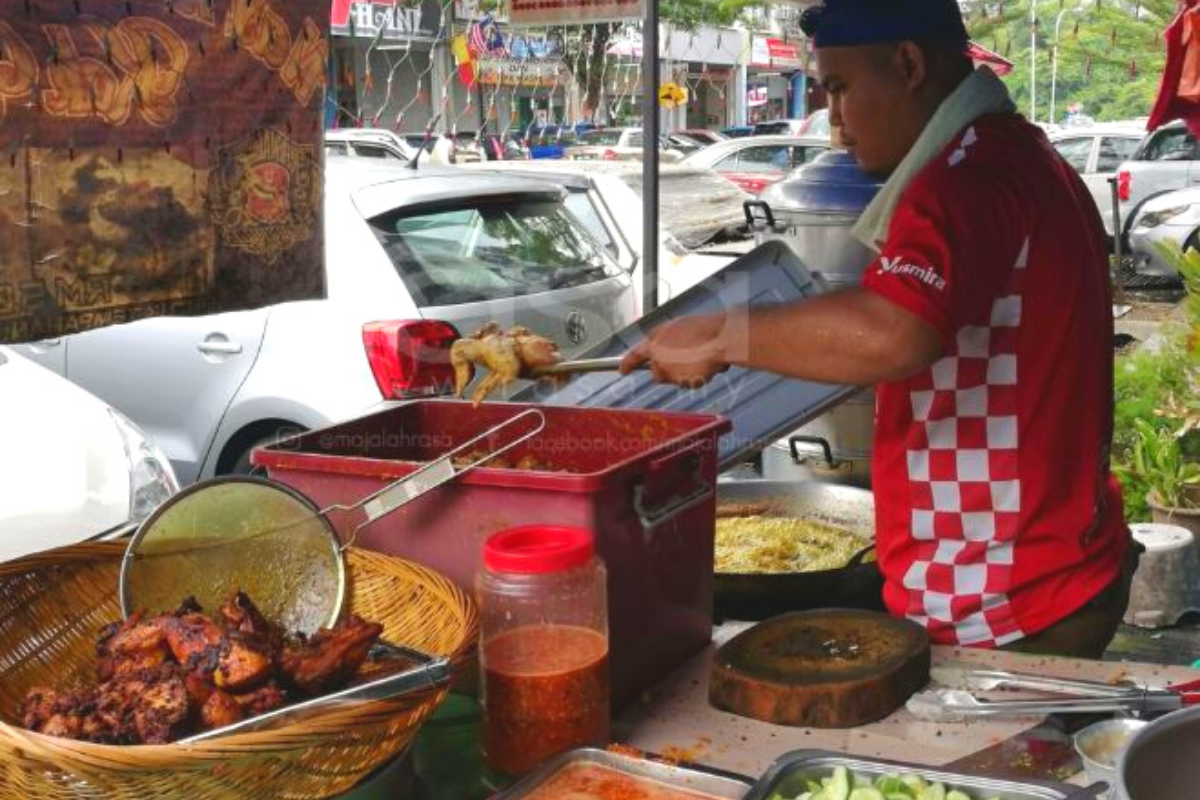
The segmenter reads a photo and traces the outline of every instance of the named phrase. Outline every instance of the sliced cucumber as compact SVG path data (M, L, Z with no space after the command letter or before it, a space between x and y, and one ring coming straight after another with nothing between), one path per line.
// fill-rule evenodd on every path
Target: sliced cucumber
M853 790L849 796L849 800L886 800L885 796L879 791L872 787L861 787Z
M821 800L849 800L850 794L851 777L849 772L846 767L838 765L835 769L833 774L828 783L823 790Z

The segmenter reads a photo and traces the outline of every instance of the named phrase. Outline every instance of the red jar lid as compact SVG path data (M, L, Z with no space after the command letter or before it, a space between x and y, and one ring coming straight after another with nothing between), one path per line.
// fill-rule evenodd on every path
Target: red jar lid
M493 535L486 540L484 547L484 563L489 571L502 573L545 574L566 571L584 566L594 556L594 539L589 531L578 528L558 526L532 525L510 529Z

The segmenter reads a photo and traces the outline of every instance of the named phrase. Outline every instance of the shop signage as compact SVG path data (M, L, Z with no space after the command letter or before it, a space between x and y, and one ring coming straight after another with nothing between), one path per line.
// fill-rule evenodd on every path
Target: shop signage
M493 21L503 24L510 23L509 9L510 5L509 0L502 0L497 8L484 9L482 0L455 0L454 5L455 20L463 21L479 21L490 15Z
M551 88L565 82L560 61L522 61L481 57L478 61L478 81L484 85L510 87Z
M208 314L320 297L325 292L321 208L321 121L329 43L324 30L329 0L176 0L172 3L90 3L82 15L74 3L39 3L34 14L18 0L0 0L0 202L0 343L32 341L151 316Z
M589 23L634 20L643 18L643 0L511 0L511 23L521 25L576 25Z
M366 2L351 0L334 0L331 9L331 31L333 35L342 36L377 37L395 40L435 40L442 25L442 9L437 0L423 0L417 3L399 2L392 0L370 0Z
M767 37L753 37L751 51L751 65L758 67L767 67L785 70L797 70L803 67L799 46L795 43Z

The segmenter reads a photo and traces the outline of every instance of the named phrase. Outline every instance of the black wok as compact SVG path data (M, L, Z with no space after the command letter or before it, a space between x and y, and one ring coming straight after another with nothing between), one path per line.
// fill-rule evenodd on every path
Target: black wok
M863 562L874 546L860 550L844 568L802 573L768 574L715 574L715 614L719 619L760 620L792 611L832 607L883 610L882 594L883 580L875 562ZM845 529L871 540L875 535L873 493L859 488L814 482L737 481L719 483L718 488L718 513L737 507L767 516L781 516L812 520Z

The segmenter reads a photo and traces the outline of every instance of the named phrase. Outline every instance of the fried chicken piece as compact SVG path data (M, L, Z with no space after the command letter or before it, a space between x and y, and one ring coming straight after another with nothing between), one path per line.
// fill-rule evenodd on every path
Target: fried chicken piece
M233 696L223 691L214 689L201 707L201 723L204 729L209 730L233 724L245 718L245 713L242 707Z
M205 615L192 612L178 616L172 615L163 616L156 619L157 624L164 630L168 645L176 661L186 667L191 667L203 660L211 649L220 649L224 636L220 627Z
M106 626L97 643L97 652L100 658L97 671L99 680L103 681L119 676L159 666L166 662L170 654L164 632L155 622L141 622L144 612L137 612L123 622Z
M350 679L363 663L370 648L384 630L378 623L368 623L356 615L349 615L331 629L321 629L306 641L286 643L280 662L280 673L291 684L309 695L317 695Z
M145 683L141 691L134 695L132 714L134 727L140 741L146 744L161 744L173 741L184 733L192 713L192 708L183 678L175 671L168 672L164 671L157 680Z
M265 684L250 692L230 695L247 716L251 716L261 714L279 707L285 704L288 698L286 693L275 680L271 679Z
M245 592L238 591L218 609L228 628L246 634L260 636L268 639L281 634L278 628L267 620Z
M81 712L84 701L83 693L75 692L59 692L47 687L34 687L27 692L22 707L22 724L28 729L48 735L69 738L79 738L84 716Z
M222 645L217 667L212 673L213 682L217 688L233 692L246 691L266 681L274 671L275 661L266 643L236 632L229 635Z
M554 364L561 360L561 352L552 340L535 334L520 325L504 333L495 322L486 325L470 336L456 341L451 347L451 362L455 370L456 380L455 395L461 398L474 376L474 368L479 365L489 370L472 394L472 403L477 406L490 394L503 388L521 377L529 377L534 370Z

